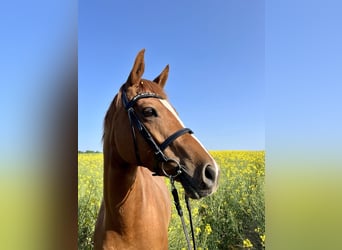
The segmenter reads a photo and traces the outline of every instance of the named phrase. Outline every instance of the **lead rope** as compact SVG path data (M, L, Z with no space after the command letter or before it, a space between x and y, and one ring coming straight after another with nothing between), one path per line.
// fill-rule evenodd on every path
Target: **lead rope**
M192 218L190 203L189 198L186 194L185 196L185 199L188 212L189 216L190 223L191 229L192 238L193 242L193 249L196 250L195 236L194 233Z
M180 204L178 192L175 186L173 176L169 176L171 185L171 191L174 199L174 203L177 210L179 216L180 216L184 233L186 238L188 249L189 250L191 250L191 246L189 237L185 223L183 215L183 212ZM196 250L196 247L194 234L192 222L191 210L189 200L187 196L185 198L189 214L191 229L193 242L194 250Z

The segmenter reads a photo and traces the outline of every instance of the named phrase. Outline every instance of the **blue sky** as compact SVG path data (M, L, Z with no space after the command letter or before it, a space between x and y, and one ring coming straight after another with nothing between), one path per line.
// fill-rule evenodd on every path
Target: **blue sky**
M102 150L101 140L103 118L111 101L130 72L135 56L140 49L145 48L145 78L152 79L159 74L166 64L170 64L170 72L166 88L170 101L177 110L186 126L192 128L197 136L208 149L264 149L265 143L264 100L265 96L265 53L264 49L265 41L265 5L263 1L185 1L103 1L99 2L89 1L80 1L79 6L78 41L79 47L78 122L79 150Z

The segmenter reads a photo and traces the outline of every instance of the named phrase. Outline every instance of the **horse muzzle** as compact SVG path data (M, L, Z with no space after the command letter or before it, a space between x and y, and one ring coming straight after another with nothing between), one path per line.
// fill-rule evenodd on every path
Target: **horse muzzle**
M195 171L193 176L190 175L187 170L183 171L179 176L179 180L183 187L187 195L188 196L193 199L199 199L208 196L212 194L217 190L218 186L219 174L219 170L215 162L214 164L207 164L202 167L198 167L199 170Z

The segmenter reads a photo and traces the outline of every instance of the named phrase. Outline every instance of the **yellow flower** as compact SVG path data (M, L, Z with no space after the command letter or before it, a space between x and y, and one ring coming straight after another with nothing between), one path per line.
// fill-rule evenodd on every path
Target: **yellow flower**
M195 229L196 236L197 235L201 232L201 228L197 227Z
M204 204L201 204L201 207L205 209L208 208L208 205Z
M210 225L211 224L206 224L205 229L205 233L208 235L210 235L212 231L212 229Z
M199 214L199 210L198 207L195 207L193 210L193 216L197 216Z
M244 240L243 241L243 248L252 248L253 246L253 245L248 238Z
M267 235L260 235L260 238L264 244L266 236Z

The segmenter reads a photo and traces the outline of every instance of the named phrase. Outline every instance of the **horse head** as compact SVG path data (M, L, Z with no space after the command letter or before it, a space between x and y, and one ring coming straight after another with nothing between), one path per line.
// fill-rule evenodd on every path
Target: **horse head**
M193 135L191 130L186 128L173 107L170 103L164 90L164 87L168 78L169 66L167 65L164 69L153 81L142 78L145 66L144 59L144 54L145 50L141 50L137 55L132 69L127 80L123 85L111 105L107 113L105 120L104 144L110 144L112 148L110 154L115 152L126 168L139 165L147 168L153 173L170 177L181 183L187 195L191 198L197 199L211 194L216 191L218 186L219 168L215 161L197 138Z

